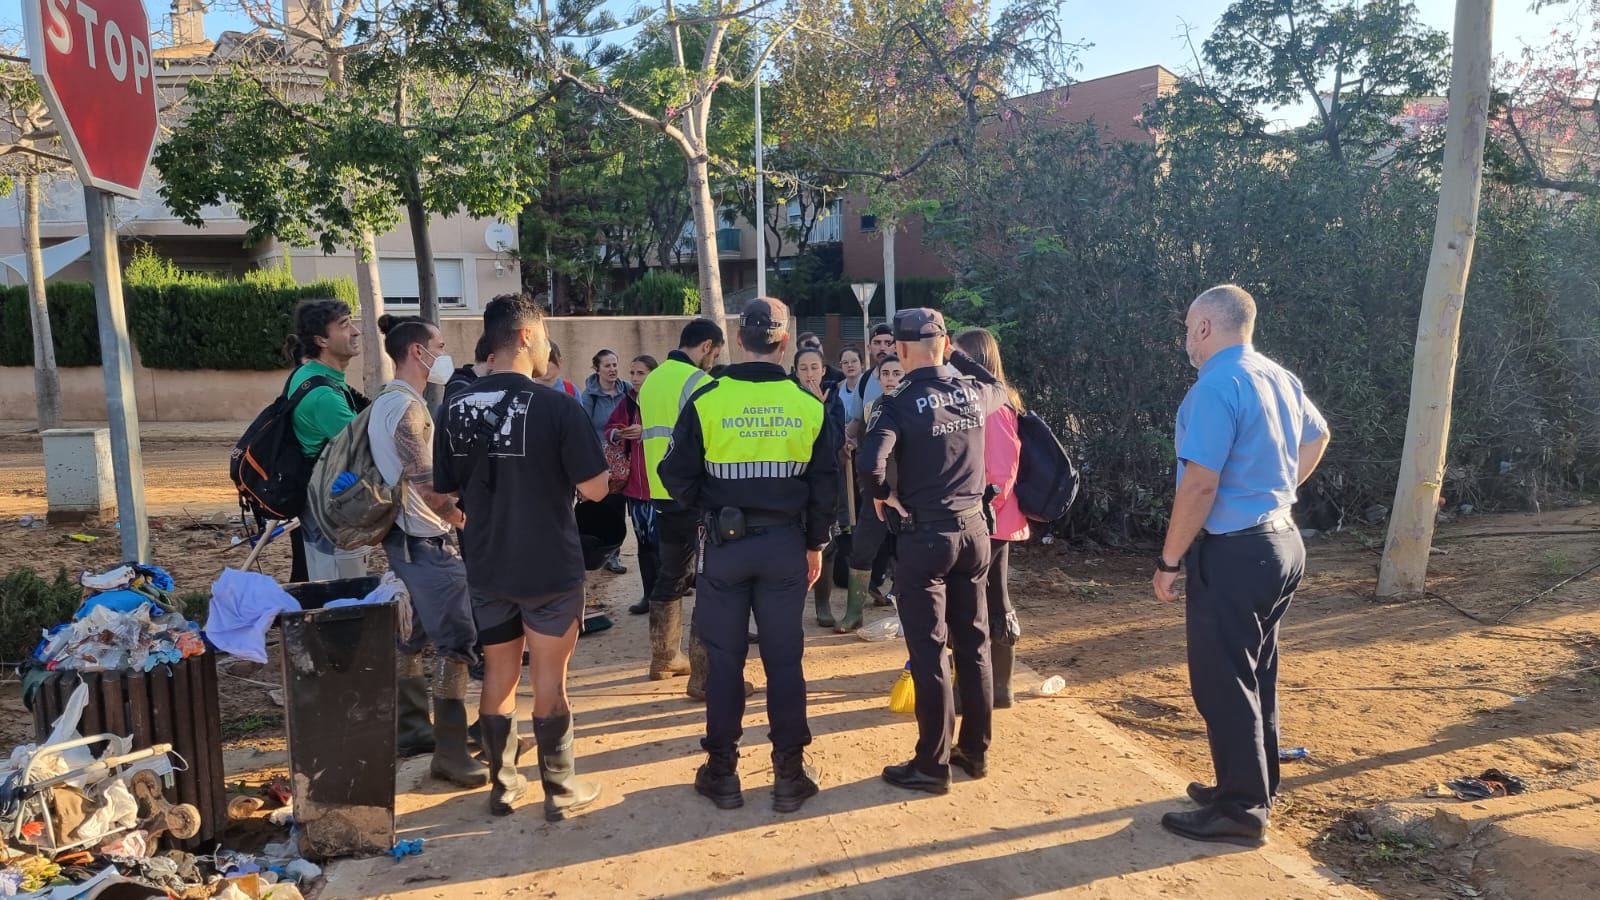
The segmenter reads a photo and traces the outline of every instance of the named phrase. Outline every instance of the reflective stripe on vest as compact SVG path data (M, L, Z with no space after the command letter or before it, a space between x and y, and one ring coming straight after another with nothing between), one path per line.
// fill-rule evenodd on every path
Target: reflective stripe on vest
M709 475L725 479L778 478L799 476L806 471L817 438L824 426L825 414L821 402L790 380L759 382L720 378L716 388L695 399L695 409L700 422L705 450L705 468Z
M638 392L646 473L652 499L670 499L670 495L660 481L657 468L666 454L672 433L682 408L696 391L707 384L710 376L701 369L679 360L669 358L650 374Z

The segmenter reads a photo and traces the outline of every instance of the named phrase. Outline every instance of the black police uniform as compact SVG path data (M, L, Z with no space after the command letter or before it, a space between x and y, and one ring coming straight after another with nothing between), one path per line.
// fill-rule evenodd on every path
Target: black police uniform
M838 469L831 432L824 422L824 407L774 363L754 362L731 365L718 381L698 391L680 414L669 451L657 470L664 485L677 501L700 512L708 522L702 569L696 580L695 626L707 652L707 727L702 745L715 761L736 759L745 708L743 672L748 650L747 623L753 610L759 633L760 657L767 676L767 706L773 752L797 755L812 740L806 716L802 621L808 585L806 550L820 550L828 543L836 505ZM797 452L800 440L790 437L784 454L765 453L775 445L759 440L792 430L797 434L816 431L808 450ZM729 509L742 512L743 536L729 536L723 529ZM717 410L710 420L719 434L705 434L701 409Z
M919 734L912 767L924 776L948 782L955 714L946 645L953 646L964 714L957 746L970 761L984 758L991 735L992 703L985 590L990 550L983 505L985 482L983 427L987 416L1009 399L992 375L958 349L953 351L951 365L924 367L908 372L897 389L879 400L858 457L858 471L871 498L887 499L892 491L884 480L891 455L897 464L898 499L910 518L897 526L898 556L895 568L897 604L910 657ZM943 320L935 311L905 310L896 315L896 339L904 342L944 333Z

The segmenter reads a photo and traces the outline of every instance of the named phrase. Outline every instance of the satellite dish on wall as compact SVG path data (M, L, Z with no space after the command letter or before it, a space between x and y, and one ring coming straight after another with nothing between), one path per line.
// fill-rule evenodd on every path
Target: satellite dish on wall
M516 250L517 238L515 229L509 224L501 222L494 222L487 227L484 236L485 243L489 249L495 252L508 253Z

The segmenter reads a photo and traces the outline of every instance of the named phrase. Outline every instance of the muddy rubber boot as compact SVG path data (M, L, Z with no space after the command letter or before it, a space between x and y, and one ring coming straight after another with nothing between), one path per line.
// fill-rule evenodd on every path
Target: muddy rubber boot
M600 796L600 788L596 783L576 778L575 766L573 717L569 713L558 716L533 720L541 777L545 794L545 819L550 822L559 822L593 804Z
M831 567L825 564L824 570L813 587L813 591L816 619L817 625L823 628L831 628L836 625L836 621L831 610L831 595L833 587Z
M993 708L999 709L1013 707L1012 677L1015 657L1015 646L998 641L992 641L990 646L993 689Z
M744 802L737 767L738 754L736 750L730 753L709 753L707 761L698 768L694 784L696 792L709 799L720 809L729 810L742 807Z
M515 804L523 798L527 791L527 780L518 772L517 765L520 755L520 743L514 735L514 719L509 716L480 714L479 721L489 766L490 786L490 813L495 816L505 816L513 812Z
M704 644L700 639L696 628L691 623L689 650L691 669L686 690L687 695L691 700L704 703L706 699L705 688L708 670L708 662ZM753 683L747 680L743 684L746 698L753 695L755 689Z
M777 812L785 813L798 811L805 801L819 792L817 769L805 763L803 749L783 751L774 750L771 755L774 771L773 809Z
M439 699L433 701L435 748L430 764L430 776L466 788L482 787L489 782L488 768L472 757L467 748L467 713L464 701Z
M849 582L846 613L833 630L837 633L843 634L858 630L863 626L864 610L868 593L868 586L871 576L870 571L851 569L849 575Z
M665 680L691 673L690 660L684 656L680 649L681 635L681 601L667 602L651 602L649 624L651 647L650 680Z
M433 727L429 715L429 703L428 680L425 676L408 676L397 679L397 754L401 757L410 757L434 752L436 744Z

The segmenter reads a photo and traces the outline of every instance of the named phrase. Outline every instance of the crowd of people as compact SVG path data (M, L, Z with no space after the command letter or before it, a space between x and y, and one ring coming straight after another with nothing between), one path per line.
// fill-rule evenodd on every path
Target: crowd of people
M420 318L384 316L378 323L396 378L378 392L367 430L383 479L406 486L394 529L383 543L391 567L408 585L420 628L402 650L399 730L403 752L433 752L432 774L466 787L490 786L490 812L506 816L527 794L514 704L525 658L533 688L533 731L547 819L558 821L594 803L600 787L577 776L566 680L583 613L586 570L626 571L611 545L594 558L575 509L586 502L633 526L641 595L629 612L649 616L649 680L687 676L686 694L707 707L696 790L721 809L743 805L739 765L749 643L757 641L766 677L776 811L792 813L819 790L819 775L804 756L810 742L803 663L806 595L811 594L816 626L844 634L863 627L867 604L896 607L910 659L919 736L910 760L883 769L883 780L907 790L948 793L954 771L986 777L994 711L1012 706L1011 678L1021 625L1007 589L1010 546L1033 532L1015 493L1024 454L1025 399L1007 383L998 340L982 328L951 335L937 310L905 309L870 331L867 347L846 346L830 360L816 334L790 335L790 310L774 297L748 302L733 336L742 360L719 366L729 338L716 321L692 319L663 358L598 350L582 389L565 378L539 306L525 295L500 295L487 305L472 364L455 367L437 327ZM1190 785L1198 810L1165 816L1166 828L1189 838L1259 845L1277 787L1276 632L1303 570L1303 549L1287 511L1327 445L1327 426L1293 376L1252 349L1255 303L1240 287L1218 286L1192 302L1186 326L1188 356L1201 375L1177 415L1178 483L1169 532L1152 583L1159 599L1176 600L1175 573L1187 566L1191 683L1211 735L1216 785ZM296 432L309 459L367 403L343 381L361 336L343 303L316 299L298 307L293 349L301 363L288 385L319 378L293 415ZM365 572L362 553L335 550L312 521L303 533L304 577L329 579ZM477 726L467 726L468 665L483 661ZM682 601L692 589L696 599L685 643ZM429 411L427 385L445 385L443 405ZM830 602L836 579L847 587L842 616ZM430 677L421 663L428 642L437 661ZM487 766L468 751L476 740Z

